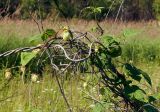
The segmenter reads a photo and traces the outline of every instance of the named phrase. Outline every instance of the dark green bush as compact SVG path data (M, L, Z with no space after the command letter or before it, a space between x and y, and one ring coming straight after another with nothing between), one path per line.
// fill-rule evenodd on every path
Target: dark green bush
M159 18L160 20L160 0L154 0L153 8L154 14L158 20Z
M122 5L121 10L118 9L120 8L122 1L120 0L115 0L113 3L113 0L80 0L82 1L74 0L1 0L0 5L0 16L4 17L4 16L8 15L12 15L16 10L16 9L20 9L20 13L19 16L24 19L30 18L30 14L28 13L32 13L35 17L44 19L49 16L51 15L59 13L60 18L61 17L70 18L77 17L81 16L81 10L87 7L104 7L104 9L101 13L96 15L98 19L104 19L107 14L109 18L114 18L118 15L117 14L119 10L120 12L118 17L123 19L124 20L147 20L155 18L153 17L159 18L160 12L160 1L158 0L126 0ZM84 14L86 15L85 19L95 19L95 14L91 14L90 11L88 14Z
M16 10L18 6L19 2L19 0L0 0L0 17L11 16Z
M21 17L24 19L30 18L30 14L33 14L37 16L37 18L41 18L43 19L47 17L47 16L50 12L52 8L52 1L50 0L42 0L38 2L38 0L29 0L25 1L27 0L22 0L21 3L22 8L21 11Z

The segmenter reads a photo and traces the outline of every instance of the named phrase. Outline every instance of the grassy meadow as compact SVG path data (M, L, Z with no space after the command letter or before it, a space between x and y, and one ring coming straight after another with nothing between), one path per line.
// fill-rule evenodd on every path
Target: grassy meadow
M100 24L105 31L105 33L103 34L112 35L118 39L121 42L123 51L121 57L118 57L125 62L131 62L149 74L153 82L153 86L149 92L154 93L160 92L160 36L160 27L156 21L144 22L145 21L137 22L118 22L114 23L113 21L102 21ZM38 82L34 83L29 80L23 84L21 79L20 72L15 71L14 76L11 80L6 80L4 77L4 70L9 66L7 62L4 65L4 60L0 58L0 112L67 112L67 108L54 77L53 76L48 67L44 73L44 77L40 78ZM95 99L101 99L101 97L98 93L98 86L92 83L93 81L97 82L94 76L89 75L81 75L79 73L75 74L70 74L68 78L62 77L60 82L63 83L66 96L74 112L92 112L94 107L94 100L91 100L93 95ZM0 53L19 47L33 46L27 41L28 38L40 33L35 22L30 20L23 21L19 20L9 20L5 19L0 21ZM43 22L44 28L52 28L58 30L62 26L69 25L72 29L83 32L92 30L91 29L97 24L93 21L88 21L72 19L67 21L54 21L52 20ZM15 56L4 59L9 60L15 61ZM86 81L92 84L86 85ZM135 34L130 34L131 31L135 32ZM160 102L156 104L160 107ZM146 87L148 90L148 86L143 86ZM112 109L107 112L113 111Z

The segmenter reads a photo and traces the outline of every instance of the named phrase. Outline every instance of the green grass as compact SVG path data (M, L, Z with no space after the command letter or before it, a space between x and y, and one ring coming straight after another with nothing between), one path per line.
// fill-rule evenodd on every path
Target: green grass
M134 62L135 63L156 63L160 64L160 39L154 39L156 40L148 39L141 39L134 38L130 39L127 39L124 45L122 45L123 53L121 57L126 61L130 61L130 60Z
M4 78L4 69L13 65L9 65L15 62L15 56L4 59L0 59L0 66L3 67L0 71L0 112L9 112L13 111L18 112L51 112L49 111L58 112L66 112L67 108L54 77L52 77L51 72L46 71L43 75L44 77L40 79L40 83L32 83L28 77L27 83L23 84L21 78L20 73L16 71L12 80L8 81ZM153 25L149 25L145 28L143 28L144 31L140 34L131 38L125 38L125 44L122 43L123 52L120 60L127 62L132 61L138 67L146 72L150 75L153 82L153 86L150 92L155 93L160 92L159 87L160 89L160 80L159 76L160 72L160 35L157 30L153 33L157 38L148 37L152 34L148 34L148 32L152 32L153 29L158 29ZM0 53L9 50L19 47L30 46L32 45L26 41L28 37L38 34L37 26L33 23L29 21L21 22L23 21L12 22L14 21L4 21L0 23ZM89 86L87 89L83 87L84 81L80 80L80 78L85 80L88 79L88 75L83 76L77 75L73 75L69 74L70 78L66 80L62 77L59 79L64 80L64 87L67 98L71 106L75 112L90 112L95 101L84 98L89 96L82 91L84 91L93 96L97 99L100 99L100 97L97 93L98 89L97 86ZM140 29L144 26L140 23L133 26L133 23L129 23L125 26L118 22L119 28L114 30L113 35L121 35L121 32L127 28ZM82 25L76 21L71 21L70 23L73 28L79 29L82 31L85 26L87 30L95 24L91 22L87 24L82 22ZM44 24L46 27L53 28L55 24L45 22ZM109 26L101 25L105 27L107 30ZM150 88L147 86L143 86L147 89L146 90ZM58 29L58 26L55 26L55 29ZM93 88L96 88L96 91L93 91ZM106 23L107 25L113 23ZM75 25L77 22L78 26Z
M34 83L29 80L28 78L28 82L24 84L23 84L21 79L20 81L20 74L16 74L13 79L8 82L3 76L1 72L0 87L0 112L8 112L13 111L20 112L18 111L25 112L51 112L49 111L58 112L63 112L67 111L67 108L62 96L60 92L57 84L55 80L50 73L44 73L44 75L43 79L40 79L39 82ZM65 79L63 88L64 86L65 93L70 104L73 110L77 112L81 111L86 112L90 111L91 110L90 106L93 102L92 100L88 100L83 97L86 96L82 91L84 91L83 85L83 81L80 81L77 77L73 77L69 79L71 80L66 80Z

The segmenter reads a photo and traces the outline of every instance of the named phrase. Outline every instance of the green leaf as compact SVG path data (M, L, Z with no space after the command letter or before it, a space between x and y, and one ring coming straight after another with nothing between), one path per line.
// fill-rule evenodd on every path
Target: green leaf
M130 86L131 85L128 85L124 87L124 92L126 96L134 97L130 95L133 95L131 94L140 89L139 87L134 85Z
M101 37L100 37L105 46L106 48L107 46L107 54L111 56L112 57L117 57L121 55L122 54L122 50L120 45L119 42L118 42L111 36L106 35Z
M38 53L32 52L22 52L21 55L21 65L24 66L28 64L36 55Z
M104 44L105 45L107 46L112 43L115 42L114 38L112 36L108 35L105 35L100 37L102 41Z
M34 35L34 36L29 38L29 43L34 44L40 44L42 42L41 35L43 34L36 34L38 35Z
M96 7L98 8L94 8L94 13L97 14L101 14L101 13L104 8L105 7Z
M160 100L160 93L156 93L156 94L151 95L153 96L148 96L148 99L150 103L156 101L156 100Z
M122 54L122 50L118 43L116 42L113 43L108 46L108 54L112 57L117 57L121 55Z
M51 29L47 29L42 35L41 37L43 41L47 40L48 38L52 36L56 33L55 30Z
M157 99L153 96L148 96L148 99L150 103L156 101Z
M134 66L128 63L126 63L125 65L124 63L123 69L126 75L128 75L133 79L137 81L140 81L142 77L141 76L141 71Z
M145 111L146 112L159 112L159 110L154 106L150 104L147 104L143 106L143 107Z
M137 81L140 81L142 77L143 76L145 80L146 80L149 85L152 85L151 79L148 74L143 71L128 63L126 63L125 65L124 63L123 69L126 75L130 75L128 76L133 77L131 78Z
M133 94L133 95L135 99L143 102L147 102L147 99L145 98L145 94L142 90L138 89L140 90L136 90Z
M147 82L148 84L152 86L152 82L151 79L148 74L142 71L141 72L141 73L144 78Z
M145 95L146 93L141 89L137 86L135 85L130 85L132 86L128 85L127 86L126 85L124 89L124 93L128 98L133 99L134 99L144 102L146 102Z

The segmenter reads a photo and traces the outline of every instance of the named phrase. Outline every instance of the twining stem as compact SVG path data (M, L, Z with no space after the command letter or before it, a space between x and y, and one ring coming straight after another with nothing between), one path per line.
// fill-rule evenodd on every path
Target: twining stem
M56 81L59 87L61 93L64 99L69 110L69 112L72 112L72 110L65 95L64 91L61 85L60 84L59 80L57 75L55 75Z

